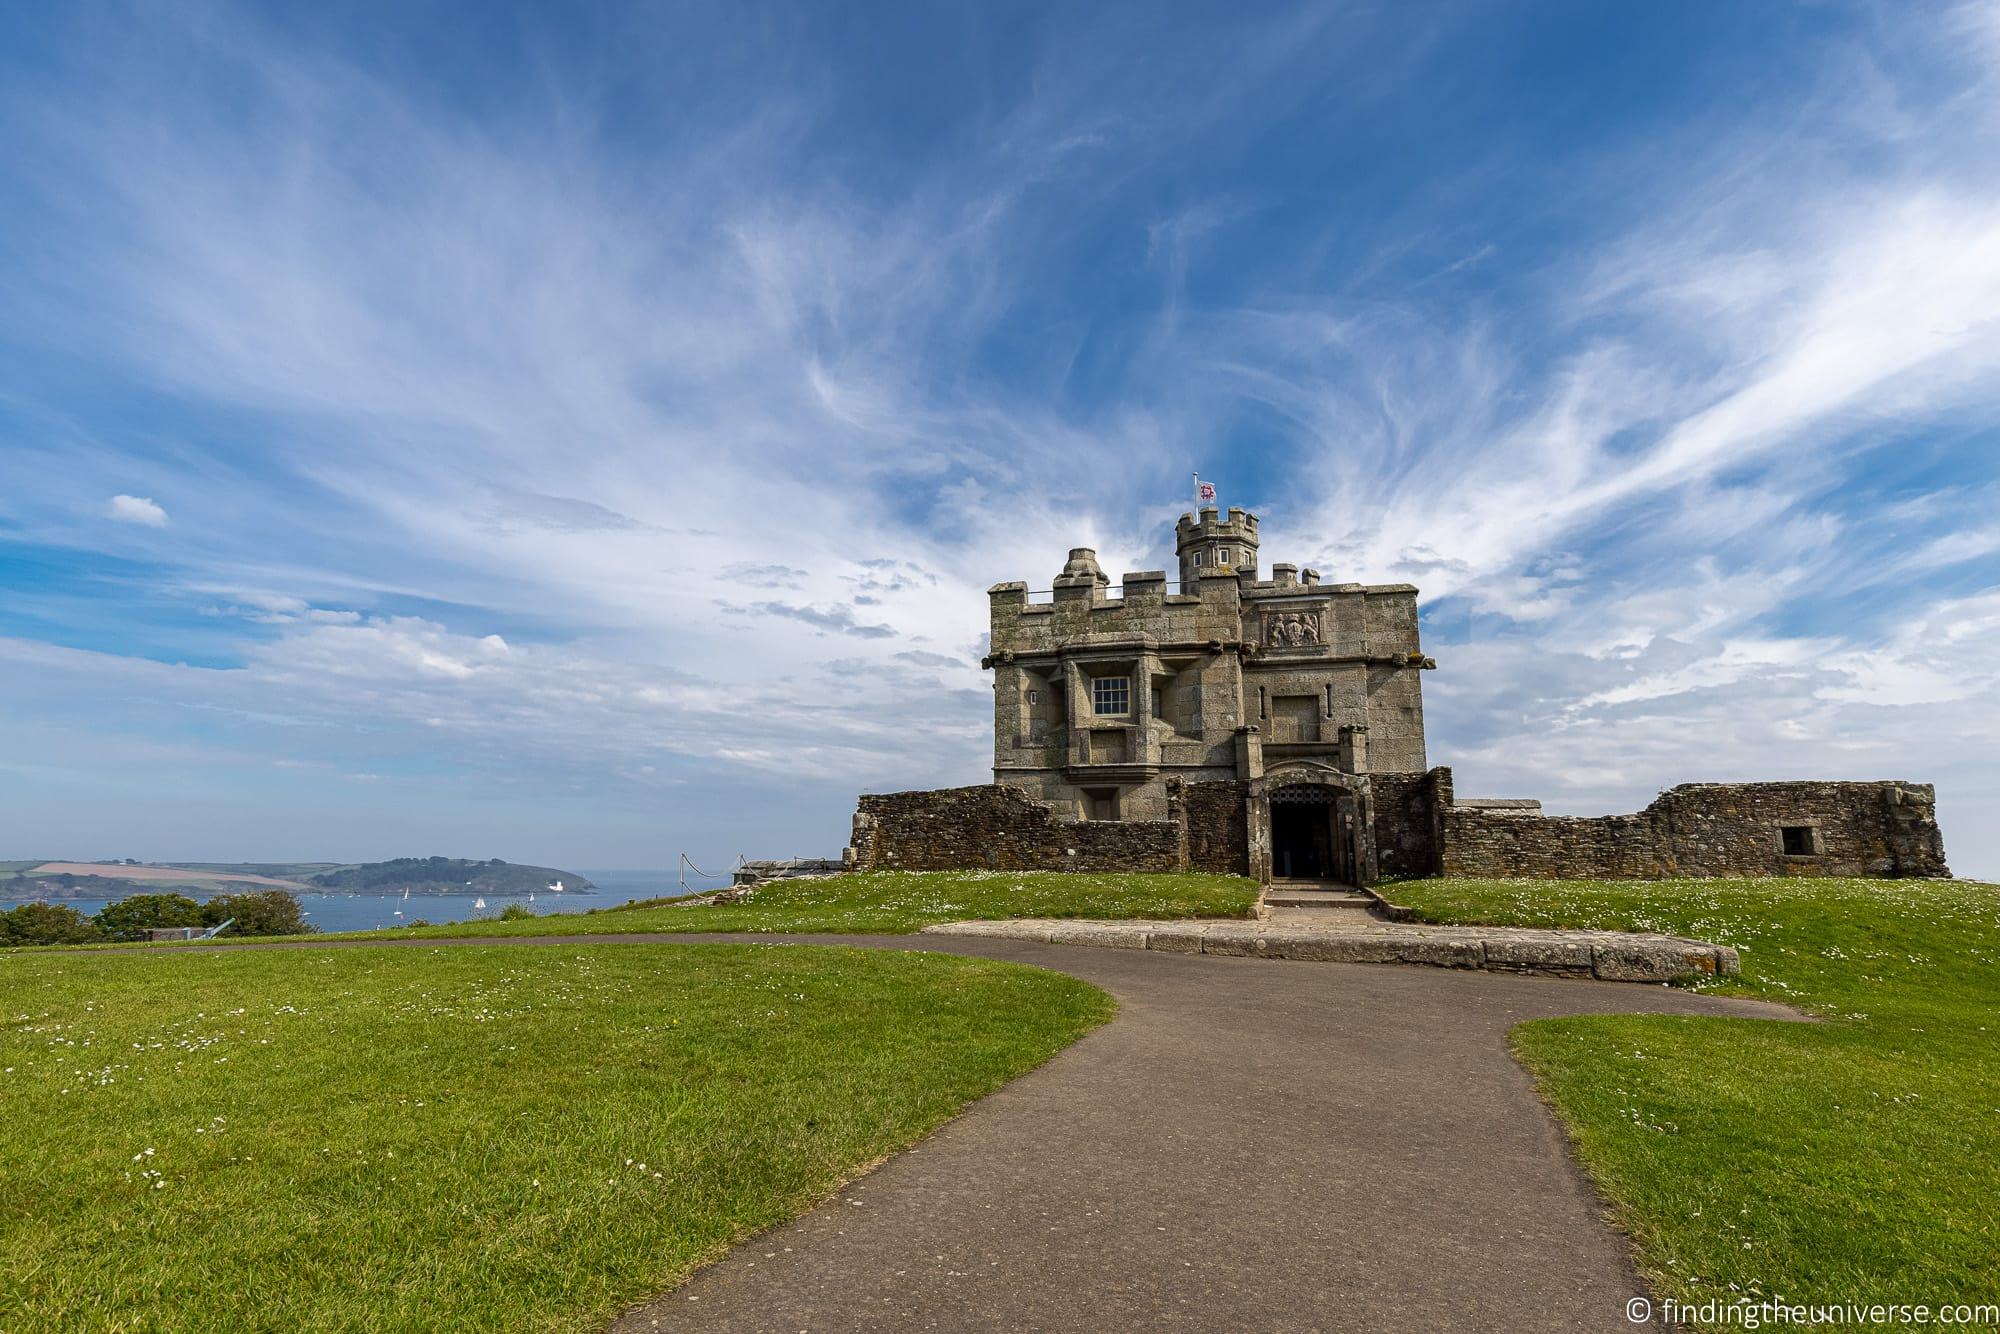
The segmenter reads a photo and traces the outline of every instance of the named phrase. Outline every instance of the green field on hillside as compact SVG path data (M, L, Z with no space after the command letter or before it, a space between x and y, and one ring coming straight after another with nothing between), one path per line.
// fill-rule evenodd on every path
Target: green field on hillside
M2000 886L1968 882L1774 879L1629 882L1432 880L1394 885L1388 893L1431 921L1660 930L1732 945L1742 952L1743 977L1703 986L1788 1002L1824 1017L1817 1025L1643 1015L1536 1021L1515 1030L1516 1048L1565 1122L1583 1161L1639 1244L1643 1266L1661 1292L1689 1301L1769 1296L1807 1302L1993 1302L2000 1299Z
M282 879L303 880L315 874L346 869L359 864L322 862L224 863L205 863L184 862L169 864L177 867L199 872L257 875Z
M400 930L387 934L446 937L635 932L681 932L904 933L941 921L1003 917L1114 918L1246 917L1256 902L1257 884L1245 878L1189 873L1077 874L1046 872L972 871L964 872L873 872L769 882L742 903L705 906L667 900L579 914L552 914L512 921L489 920Z
M667 1288L738 1239L795 1214L1108 1017L1111 1002L1094 988L1050 972L953 956L742 944L515 948L22 952L0 957L0 1330L595 1330L622 1306Z

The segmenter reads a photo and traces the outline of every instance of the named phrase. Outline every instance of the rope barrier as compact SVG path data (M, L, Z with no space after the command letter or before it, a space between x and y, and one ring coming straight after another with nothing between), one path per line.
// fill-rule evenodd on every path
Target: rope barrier
M685 888L687 870L693 870L697 876L702 878L727 880L732 879L734 870L744 864L747 859L741 853L729 871L720 874L705 872L683 852L679 854L679 883Z

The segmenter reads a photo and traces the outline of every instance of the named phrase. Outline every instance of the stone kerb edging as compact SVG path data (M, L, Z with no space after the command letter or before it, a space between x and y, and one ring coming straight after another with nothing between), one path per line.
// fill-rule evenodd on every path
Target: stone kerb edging
M1464 927L1365 922L1301 926L1242 921L1087 921L1052 919L944 922L923 928L923 934L996 937L1059 944L1309 961L1424 965L1616 981L1658 983L1740 973L1740 958L1733 948L1669 935L1492 927Z

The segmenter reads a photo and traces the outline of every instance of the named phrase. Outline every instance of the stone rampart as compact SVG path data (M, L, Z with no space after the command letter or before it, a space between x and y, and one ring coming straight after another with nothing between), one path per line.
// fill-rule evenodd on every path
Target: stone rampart
M1445 875L1500 878L1625 878L1807 876L1935 877L1948 876L1931 786L1896 782L1774 782L1739 784L1687 784L1670 789L1639 813L1589 818L1553 816L1443 804L1441 870Z
M1400 878L1422 877L1440 874L1443 837L1442 810L1453 803L1452 770L1440 767L1421 773L1377 773L1370 776L1373 801L1373 821L1378 871L1381 876Z
M1638 813L1589 818L1540 815L1531 803L1455 804L1451 769L1439 768L1420 774L1371 774L1373 842L1381 875L1394 877L1442 875L1493 878L1647 878L1797 875L1898 877L1949 876L1930 786L1898 782L1791 782L1685 785L1671 789ZM974 869L1250 873L1249 784L1233 780L1170 782L1166 821L1071 821L1014 786L994 785L862 796L847 861L851 869Z
M1175 814L1185 827L1185 869L1233 875L1249 875L1249 854L1245 816L1248 783L1232 780L1182 782L1177 789L1170 783L1170 798Z
M1114 872L1176 871L1185 867L1181 821L1062 821L1049 806L1008 785L981 785L951 789L863 795L859 799L848 863L853 870L917 870L990 869Z

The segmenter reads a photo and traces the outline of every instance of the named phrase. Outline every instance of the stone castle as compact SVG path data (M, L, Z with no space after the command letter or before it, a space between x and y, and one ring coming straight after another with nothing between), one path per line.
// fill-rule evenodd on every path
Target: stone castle
M857 868L950 869L1213 870L1258 878L1368 885L1383 875L1638 877L1689 875L1947 875L1931 787L1899 782L1807 782L1682 785L1636 815L1584 819L1542 816L1538 801L1457 798L1450 769L1428 766L1421 675L1437 665L1421 651L1415 586L1321 583L1317 572L1282 563L1260 578L1257 516L1205 507L1176 524L1177 592L1161 570L1124 574L1115 592L1091 549L1073 549L1045 602L1018 581L991 588L991 649L982 664L994 672L994 785L861 797L847 863Z

